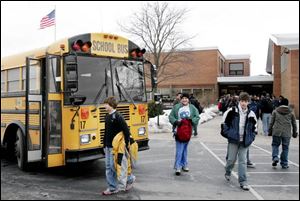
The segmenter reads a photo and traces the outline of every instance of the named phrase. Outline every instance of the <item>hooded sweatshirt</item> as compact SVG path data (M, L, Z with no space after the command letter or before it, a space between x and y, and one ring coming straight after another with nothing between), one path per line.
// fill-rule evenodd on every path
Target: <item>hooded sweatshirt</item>
M292 132L295 133L297 132L297 128L295 115L294 114L290 108L287 106L283 105L274 110L271 117L270 127L268 128L273 130L271 132L273 136L287 137L291 137L292 136Z

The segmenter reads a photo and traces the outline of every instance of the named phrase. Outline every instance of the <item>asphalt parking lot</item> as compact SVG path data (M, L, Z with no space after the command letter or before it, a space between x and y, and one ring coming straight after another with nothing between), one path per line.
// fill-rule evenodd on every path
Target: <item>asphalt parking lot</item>
M184 173L180 176L175 176L173 168L175 149L175 144L171 134L169 133L150 134L150 150L139 152L139 156L138 167L133 171L137 178L133 189L126 193L117 194L107 197L102 196L100 192L106 188L104 160L99 160L92 163L81 164L76 166L47 169L38 168L31 172L22 172L15 165L4 160L1 160L1 199L58 199L87 200L91 199L95 200L110 199L157 199L185 200L189 199L240 200L274 199L279 200L299 200L299 137L291 140L289 159L290 169L281 169L280 165L276 168L271 167L271 137L258 135L254 143L250 149L250 158L256 164L255 168L248 168L248 182L251 188L250 191L243 191L239 186L237 178L237 169L235 168L231 181L227 182L224 178L224 168L227 142L226 139L219 135L219 125L222 117L218 116L210 121L200 125L198 129L199 137L192 139L189 145L188 152L188 157L190 172Z

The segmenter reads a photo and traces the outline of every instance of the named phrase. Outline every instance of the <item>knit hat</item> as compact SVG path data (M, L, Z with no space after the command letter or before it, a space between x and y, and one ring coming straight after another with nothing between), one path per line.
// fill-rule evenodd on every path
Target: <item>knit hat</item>
M181 100L184 96L185 97L189 99L189 94L187 93L183 93L181 97Z

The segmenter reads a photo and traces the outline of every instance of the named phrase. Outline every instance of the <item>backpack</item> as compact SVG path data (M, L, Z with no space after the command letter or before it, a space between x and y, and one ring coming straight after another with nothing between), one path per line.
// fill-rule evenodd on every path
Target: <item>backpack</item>
M218 110L221 111L222 109L222 102L218 102Z
M182 119L180 124L177 128L176 140L180 141L181 142L188 142L190 139L192 135L192 124L190 120L186 119Z

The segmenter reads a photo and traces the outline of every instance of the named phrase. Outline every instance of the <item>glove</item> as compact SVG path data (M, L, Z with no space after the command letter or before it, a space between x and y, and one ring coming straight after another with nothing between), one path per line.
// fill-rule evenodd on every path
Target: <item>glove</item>
M296 138L298 134L297 132L294 132L292 135L293 138Z
M272 129L269 129L268 134L268 136L272 136Z
M175 121L174 126L180 126L181 122L182 121Z

